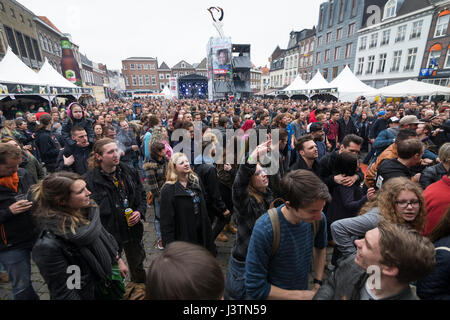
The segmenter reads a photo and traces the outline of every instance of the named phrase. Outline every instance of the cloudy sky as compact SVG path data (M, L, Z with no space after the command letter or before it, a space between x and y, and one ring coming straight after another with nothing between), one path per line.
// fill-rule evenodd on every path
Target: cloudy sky
M274 1L264 0L257 1L243 0L178 0L166 1L124 0L17 0L23 5L39 16L46 16L64 33L70 33L74 42L79 45L81 52L94 62L106 64L109 69L120 69L121 60L133 56L144 56L157 57L160 65L164 60L171 68L182 59L190 63L199 63L206 55L206 44L211 36L217 36L217 32L213 26L211 17L207 9L212 6L222 7L225 13L223 22L225 35L231 37L233 43L251 43L251 61L257 66L268 65L268 58L277 45L286 48L291 30L299 31L317 25L319 6L325 0L278 0Z

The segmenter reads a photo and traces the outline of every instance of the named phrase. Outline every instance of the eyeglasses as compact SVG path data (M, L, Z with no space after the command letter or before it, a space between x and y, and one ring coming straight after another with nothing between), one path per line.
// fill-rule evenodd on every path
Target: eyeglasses
M403 208L407 208L409 204L410 205L413 207L416 207L420 205L420 201L418 200L415 200L411 201L396 201L396 203L399 207Z

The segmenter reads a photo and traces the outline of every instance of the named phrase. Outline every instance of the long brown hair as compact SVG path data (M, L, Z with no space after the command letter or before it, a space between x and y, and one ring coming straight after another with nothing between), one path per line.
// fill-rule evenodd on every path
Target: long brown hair
M450 235L450 205L446 212L442 217L438 224L436 225L428 235L428 237L433 243L445 237Z
M38 220L51 220L62 233L66 233L68 228L74 234L78 226L89 224L89 221L84 216L81 211L74 211L66 205L69 200L72 192L71 187L78 180L82 180L82 177L75 173L62 171L60 172L53 173L32 187L33 199L36 203L36 208L34 213Z
M375 199L366 203L360 211L359 216L366 213L373 208L378 207L383 218L389 222L400 224L405 224L418 231L423 232L425 226L426 210L425 202L421 192L423 192L419 185L404 177L396 177L398 178L393 178L384 183L378 193ZM406 221L402 216L397 213L396 206L397 196L403 191L411 191L416 195L420 203L419 211L414 221L410 222Z

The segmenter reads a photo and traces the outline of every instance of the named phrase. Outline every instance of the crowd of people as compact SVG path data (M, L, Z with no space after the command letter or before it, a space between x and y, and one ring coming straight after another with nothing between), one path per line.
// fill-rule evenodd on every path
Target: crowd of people
M235 101L177 100L170 101L153 99L117 100L85 106L77 102L64 106L32 106L23 111L1 113L0 172L0 282L10 282L14 300L38 300L31 278L31 259L35 262L49 289L51 299L77 300L122 299L125 293L124 278L145 289L147 299L292 299L311 300L450 299L450 105L445 101L370 102L361 97L352 103L266 99ZM154 208L154 226L160 254L145 271L144 226L148 207ZM216 261L216 241L227 242L231 233L236 235L225 275ZM79 272L80 277L69 286L70 270ZM333 249L332 259L327 262L326 247ZM374 285L371 273L374 267L379 271ZM326 267L332 273L328 279L323 279ZM311 289L308 279L311 272L314 278Z

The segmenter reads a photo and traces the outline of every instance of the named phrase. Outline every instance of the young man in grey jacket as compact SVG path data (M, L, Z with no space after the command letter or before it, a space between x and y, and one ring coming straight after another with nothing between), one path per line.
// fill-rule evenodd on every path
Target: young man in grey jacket
M435 261L434 247L430 240L424 237L417 232L404 226L381 221L378 227L367 232L364 239L356 240L357 252L342 262L336 270L314 296L313 300L419 300L409 285L414 281L423 279L434 269Z

